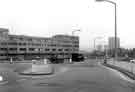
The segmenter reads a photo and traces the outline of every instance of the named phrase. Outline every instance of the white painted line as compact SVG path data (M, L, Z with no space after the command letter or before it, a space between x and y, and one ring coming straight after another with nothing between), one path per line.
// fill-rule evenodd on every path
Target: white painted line
M18 82L24 81L28 79L18 79L20 80L15 80Z

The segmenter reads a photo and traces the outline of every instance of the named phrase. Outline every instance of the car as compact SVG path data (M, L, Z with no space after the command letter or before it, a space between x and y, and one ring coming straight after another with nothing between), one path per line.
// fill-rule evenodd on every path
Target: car
M123 61L130 62L131 59L132 61L132 58L128 57L125 58L120 61Z

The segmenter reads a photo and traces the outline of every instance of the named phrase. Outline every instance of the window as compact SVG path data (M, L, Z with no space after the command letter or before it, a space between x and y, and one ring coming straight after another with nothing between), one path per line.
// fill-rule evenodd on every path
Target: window
M58 51L63 51L63 49L58 49Z
M29 51L35 51L35 48L29 48Z
M0 48L1 51L7 51L7 48Z
M50 44L47 46L56 47L56 44Z
M17 48L9 48L10 51L17 51Z
M75 45L73 46L79 48L79 45Z
M21 48L18 50L22 51L26 51L26 48Z
M0 56L7 56L4 54L0 54Z
M56 49L52 49L52 51L56 51Z
M72 47L72 45L61 45L64 47Z
M8 43L8 45L17 45L17 43L15 42L12 42Z
M45 49L45 51L50 51L50 49Z
M69 49L65 49L65 51L69 51Z
M7 43L6 42L2 42L1 45L7 45Z
M26 40L31 41L32 41L32 38L30 38Z
M18 39L22 41L25 39L21 37Z
M19 43L19 45L24 45L25 47L26 43Z
M23 43L23 45L26 45L26 43Z
M19 45L22 45L22 43L19 43Z
M14 40L16 38L13 37L9 37L10 40Z

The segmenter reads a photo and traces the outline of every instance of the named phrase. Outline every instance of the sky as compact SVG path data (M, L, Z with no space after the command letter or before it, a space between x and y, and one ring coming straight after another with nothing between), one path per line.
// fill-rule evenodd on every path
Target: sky
M80 49L85 50L92 50L93 48L94 39L97 37L102 37L102 39L98 39L96 40L96 44L103 44L101 45L107 44L107 40L109 36L114 36L114 5L111 4L106 2L95 2L95 0L0 0L0 27L2 27L9 28L10 32L10 34L22 35L37 36L46 37L50 37L57 34L63 34L72 35L72 31L78 29L82 30L79 32L75 32L74 36L75 35L80 37ZM117 11L118 37L120 37L121 47L127 48L131 48L135 47L135 41L134 37L135 31L134 33L135 28L134 23L135 25L135 15L134 8L135 10L134 0L111 0L117 3Z

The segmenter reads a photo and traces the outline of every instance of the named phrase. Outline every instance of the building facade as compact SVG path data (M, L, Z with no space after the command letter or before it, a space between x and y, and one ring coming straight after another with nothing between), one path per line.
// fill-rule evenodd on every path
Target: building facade
M111 50L115 49L115 37L109 37L108 42L109 48L107 49ZM117 37L116 41L117 39L117 48L120 48L120 38Z
M74 53L78 53L79 49L79 37L75 36L63 35L56 35L52 37L48 38L42 37L36 37L20 35L13 35L9 34L9 30L8 29L0 28L0 59L14 58L19 58L17 57L24 59L28 59L33 57L37 57L44 58L50 57L50 55L56 55L61 58L67 58L71 57L71 54Z

